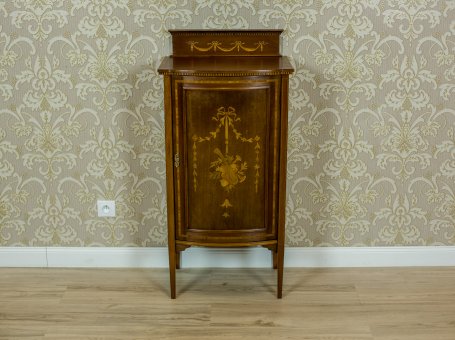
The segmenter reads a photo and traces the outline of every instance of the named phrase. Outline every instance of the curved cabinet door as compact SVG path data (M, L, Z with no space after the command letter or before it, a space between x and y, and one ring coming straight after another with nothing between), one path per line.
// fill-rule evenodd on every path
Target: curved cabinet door
M277 194L279 173L280 109L280 77L271 76L258 78L239 78L183 77L174 79L173 88L176 103L173 114L174 127L173 134L174 164L176 239L205 244L266 241L277 239L278 209Z

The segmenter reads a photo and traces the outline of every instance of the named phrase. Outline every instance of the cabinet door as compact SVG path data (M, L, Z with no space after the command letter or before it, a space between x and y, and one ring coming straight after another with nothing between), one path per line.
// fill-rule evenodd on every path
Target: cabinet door
M174 81L174 90L176 102L174 116L174 148L178 162L175 173L176 235L178 240L206 243L247 242L276 239L277 221L277 199L276 190L278 185L279 133L279 78L255 79L185 78Z

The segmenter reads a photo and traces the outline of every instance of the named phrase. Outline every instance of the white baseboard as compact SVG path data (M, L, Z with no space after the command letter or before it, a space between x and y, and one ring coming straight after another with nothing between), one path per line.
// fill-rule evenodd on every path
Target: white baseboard
M110 267L133 268L168 268L168 263L167 247L149 248L70 247L0 247L0 267ZM285 255L285 267L386 267L409 266L455 266L455 247L445 246L436 247L362 247L342 248L336 247L286 248ZM217 249L207 248L191 248L182 253L182 268L195 267L271 267L271 252L264 248Z

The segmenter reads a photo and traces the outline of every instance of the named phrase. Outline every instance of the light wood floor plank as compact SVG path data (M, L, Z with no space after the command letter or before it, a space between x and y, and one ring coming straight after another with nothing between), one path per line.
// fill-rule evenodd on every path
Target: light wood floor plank
M91 339L128 340L132 339L233 340L241 339L364 340L455 340L455 268L406 268L286 269L283 299L278 301L275 296L276 273L271 269L185 269L177 271L177 300L169 299L168 272L163 269L60 269L0 268L0 339L37 339L56 340Z

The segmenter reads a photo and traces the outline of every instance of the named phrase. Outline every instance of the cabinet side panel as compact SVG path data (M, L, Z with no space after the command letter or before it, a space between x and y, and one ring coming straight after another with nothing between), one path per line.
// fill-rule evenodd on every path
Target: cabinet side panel
M173 120L172 97L172 84L170 76L164 76L164 99L165 121L165 130L166 164L166 184L167 198L168 232L169 247L174 247L175 237L175 223L174 180L174 172L173 161L172 161L174 153L173 146Z
M173 121L172 98L172 82L170 76L164 76L164 98L165 120L166 161L166 179L167 201L168 239L169 264L170 280L171 298L176 298L176 292L175 271L176 267L176 254L175 249L176 245L175 238L176 240L175 226L174 177L174 171L172 159L174 154L173 145Z

